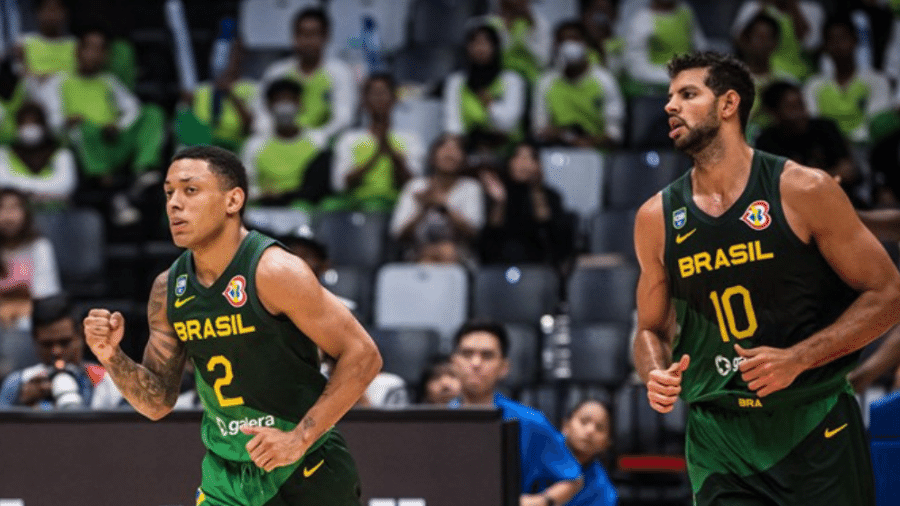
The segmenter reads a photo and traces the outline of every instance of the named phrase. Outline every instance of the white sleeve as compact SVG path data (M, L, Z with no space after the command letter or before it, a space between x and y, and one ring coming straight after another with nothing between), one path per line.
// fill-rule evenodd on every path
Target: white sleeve
M131 126L137 120L140 110L140 103L136 96L129 91L118 79L111 75L107 75L106 80L110 87L120 113L117 125L120 129L125 129Z
M463 75L460 73L454 73L447 78L444 89L444 130L448 133L459 135L464 133L461 108L461 91L463 84Z
M532 12L532 16L534 20L534 25L530 34L527 40L529 48L541 68L547 67L551 59L552 45L552 29L546 19L542 16L536 13Z
M95 385L93 390L90 404L90 408L99 410L108 409L113 409L119 407L123 398L108 372L105 372L103 378Z
M624 138L624 124L626 113L626 104L617 82L613 76L607 71L601 67L596 67L593 72L594 76L600 83L604 91L603 116L604 116L605 134L611 139L617 142L621 142Z
M492 123L498 130L509 133L516 129L520 123L524 112L526 88L524 80L516 72L506 70L501 73L504 91L500 99L491 103L489 112Z
M548 127L550 122L549 117L549 113L547 109L546 94L553 81L557 74L553 71L549 71L542 75L535 90L532 103L532 131L536 133L541 131Z
M869 71L866 80L872 91L868 101L866 114L869 120L875 115L890 108L891 107L890 84L886 77L874 71Z
M735 17L731 30L732 39L736 40L739 39L741 33L750 21L763 8L757 0L747 0L740 8Z
M423 185L424 179L417 178L409 181L401 191L391 219L390 232L393 237L397 238L402 230L407 226L417 213L420 207L415 195Z
M331 118L328 122L315 129L321 131L322 137L330 139L341 131L351 126L357 107L358 92L356 82L349 67L339 60L329 60L326 65L326 69L331 77L333 86L330 100Z
M252 137L245 143L241 157L247 173L248 187L248 192L247 201L253 201L259 197L260 191L258 180L258 172L256 166L257 155L260 149L264 146L267 136L263 135L257 135Z
M896 81L900 80L900 18L896 18L892 24L890 38L886 47L884 58L883 67L884 71ZM897 86L897 93L895 99L895 106L900 107L900 86Z
M483 189L479 183L473 179L469 178L464 178L459 183L459 191L453 196L454 206L473 227L480 229L484 226L485 220L485 210Z
M626 36L625 63L626 69L631 77L638 81L654 84L665 84L669 82L669 75L663 66L653 64L650 59L648 42L653 31L654 25L652 14L649 10L643 10L635 16L631 28Z
M426 149L419 136L415 133L411 132L404 133L404 141L406 144L406 159L407 167L413 177L418 177L424 175L424 165L426 153Z
M37 102L41 103L46 113L48 125L55 133L59 134L63 132L65 125L65 120L63 108L61 87L65 74L61 73L57 73L43 86L40 87L39 96L35 97Z
M74 157L68 149L60 148L51 159L52 169L50 178L10 176L15 186L34 195L37 201L56 200L65 200L75 191L77 177Z
M334 148L334 161L332 165L331 176L331 181L332 187L335 192L342 192L346 190L346 177L353 169L353 147L356 143L359 136L359 131L349 131L341 135Z
M803 100L804 100L806 107L810 116L814 118L819 116L818 102L816 98L817 93L822 81L824 78L820 76L817 76L810 79L802 89Z
M806 36L800 41L803 48L808 51L817 51L823 42L823 36L822 31L826 17L825 11L820 2L802 1L799 6L801 14L804 16L809 28Z
M43 236L34 241L32 248L33 260L33 267L34 271L33 276L32 297L36 299L58 294L61 290L58 270L53 246L49 240Z

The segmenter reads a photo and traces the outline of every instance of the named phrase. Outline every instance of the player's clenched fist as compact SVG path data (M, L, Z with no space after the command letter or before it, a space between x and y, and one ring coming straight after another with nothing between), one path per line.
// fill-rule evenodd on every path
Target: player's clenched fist
M680 361L672 364L668 369L656 369L650 372L647 384L648 392L648 399L652 408L661 413L668 413L673 409L681 390L682 373L687 369L689 362L689 355L683 355Z
M96 357L102 362L109 360L122 340L124 333L124 318L120 312L111 313L104 309L92 309L84 320L84 331L86 342Z

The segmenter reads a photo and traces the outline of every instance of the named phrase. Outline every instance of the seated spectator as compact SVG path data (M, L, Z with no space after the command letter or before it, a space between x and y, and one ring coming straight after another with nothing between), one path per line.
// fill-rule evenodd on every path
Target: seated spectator
M64 295L35 300L32 318L32 335L40 363L11 373L4 381L0 390L0 407L31 407L36 409L71 408L110 409L118 407L123 398L110 377L101 365L83 361L84 341L80 326L73 317L71 304Z
M445 406L461 394L461 384L450 357L445 355L439 355L432 358L422 373L417 398L417 403L430 405Z
M36 204L63 206L68 202L77 185L77 176L74 158L69 150L61 146L48 126L44 111L37 103L27 102L18 111L16 116L17 132L15 141L8 147L0 146L0 187L12 187L30 195Z
M292 233L277 238L292 252L304 260L316 276L320 280L332 269L327 246L317 239L310 227L304 226ZM351 300L341 296L335 295L346 307L352 311L357 310L357 301Z
M829 119L811 117L804 103L802 92L797 85L786 82L776 82L763 92L762 102L772 119L772 125L761 132L755 144L756 148L789 158L804 165L821 169L841 178L841 184L853 199L855 185L860 182L860 174L852 159L845 139L833 121ZM857 206L862 204L856 201Z
M797 81L804 81L811 74L811 67L808 61L808 56L819 49L822 38L822 27L825 20L825 11L820 2L803 0L746 0L736 15L731 34L736 40L753 17L762 12L776 19L780 28L780 34L778 46L772 57L773 68L792 76Z
M27 329L32 310L32 300L58 294L61 290L58 271L53 247L49 240L41 236L34 226L32 212L27 195L18 190L10 188L1 188L0 193L0 279L0 328L12 328Z
M602 67L590 64L585 32L579 23L572 21L560 25L556 32L556 69L545 73L541 78L534 97L532 127L537 137L546 142L586 148L614 148L623 141L624 132L625 103L614 77Z
M253 121L252 109L258 86L255 81L242 77L242 66L244 50L239 38L232 42L227 65L220 75L212 82L201 83L194 90L183 97L183 107L175 121L175 135L181 145L212 144L239 153L250 133Z
M461 396L448 405L453 408L466 407L492 407L500 410L504 420L517 420L519 424L521 461L521 488L520 505L566 504L581 489L584 482L581 468L566 445L563 436L558 432L541 412L510 400L496 391L498 383L509 371L508 351L509 339L505 328L500 324L489 322L470 322L463 325L456 334L452 361L461 381Z
M551 30L549 24L543 17L532 10L529 0L499 0L498 13L488 16L488 23L496 29L501 40L503 68L517 72L530 83L534 84L550 60Z
M299 126L307 130L323 145L352 123L357 106L357 83L348 65L340 60L324 57L324 50L330 33L330 21L322 9L307 9L300 12L293 20L294 56L274 63L264 72L259 85L259 90L266 90L273 81L285 78L298 82L303 88L302 107L296 118ZM270 133L274 127L274 118L266 106L264 96L259 95L254 108L254 131L258 133Z
M625 43L624 38L619 35L618 18L618 2L614 0L588 0L582 3L581 24L587 35L587 43L590 49L588 53L590 64L595 65L601 65L616 77L623 72Z
M23 34L18 44L22 60L22 64L26 80L26 87L31 95L39 94L41 86L51 77L58 72L73 73L76 69L76 38L69 34L69 11L64 0L38 0L35 11L38 31Z
M311 209L324 192L314 184L315 178L310 176L316 161L322 154L322 145L297 123L298 112L302 107L302 88L295 80L279 79L269 85L265 92L268 111L276 121L273 133L262 133L250 138L244 146L243 159L248 174L249 200L264 205L291 205L298 208Z
M491 27L482 25L472 28L466 35L466 70L453 73L446 80L444 91L445 129L448 133L466 136L470 152L485 154L493 153L507 145L509 141L521 137L523 113L525 109L526 86L524 81L516 72L502 69L498 33Z
M429 162L432 168L431 175L410 180L403 188L392 216L390 231L393 238L403 244L410 253L415 251L418 245L448 238L465 250L470 250L474 240L484 223L484 200L481 185L474 179L463 175L466 160L461 138L446 134L435 141L430 151Z
M490 171L482 171L480 175L489 201L487 221L480 240L481 258L484 263L544 263L557 266L563 263L574 251L574 232L571 221L565 213L560 195L545 184L537 147L528 143L518 144L508 163L506 172L500 176Z
M665 94L670 80L665 64L675 55L706 49L706 40L693 12L687 3L680 0L651 0L649 5L641 9L632 20L626 34L625 68L631 82L625 92L629 95Z
M566 444L580 464L585 481L584 486L567 504L567 506L617 506L618 496L610 479L598 458L609 450L612 442L609 409L598 400L588 399L582 401L570 411L563 422L562 433L566 440Z
M395 130L391 124L391 115L396 99L396 84L389 74L377 74L369 77L363 86L363 105L369 119L367 128L348 131L342 135L336 145L331 178L332 189L341 194L328 199L322 205L323 210L347 210L391 212L401 189L413 176L421 176L424 148L416 133Z
M855 59L855 53L858 40L853 22L848 18L835 17L830 19L825 27L824 50L834 65L834 75L820 74L811 78L804 88L805 99L812 115L826 117L835 121L843 134L853 142L866 143L870 138L870 124L877 115L887 112L890 108L890 84L885 76L875 70L858 68Z
M156 200L147 200L145 191L162 180L159 173L164 135L164 114L159 106L152 104L141 105L138 99L114 76L103 71L108 55L109 38L103 30L89 29L80 35L77 50L77 72L57 74L45 87L44 102L47 106L48 123L57 131L67 130L82 170L81 184L76 195L76 201L84 205L99 206L113 205L113 221L119 225L135 224L140 218L129 205L136 204L150 214L158 213Z

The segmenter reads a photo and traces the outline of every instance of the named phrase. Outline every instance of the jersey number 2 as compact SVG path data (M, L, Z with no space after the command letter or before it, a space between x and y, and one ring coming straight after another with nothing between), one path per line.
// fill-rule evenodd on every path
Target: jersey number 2
M231 398L225 397L222 393L222 387L230 385L234 378L231 362L224 355L218 355L210 358L207 367L208 372L213 372L217 366L221 365L224 369L225 373L223 377L218 378L215 382L213 387L219 403L223 407L227 407L236 406L244 404L243 397L235 397Z
M713 303L716 313L718 324L721 336L724 342L729 342L729 335L733 336L737 339L743 339L751 336L756 332L758 325L749 292L744 286L738 285L725 289L720 296L715 290L710 293L710 297ZM739 296L742 302L747 321L747 327L743 329L737 329L732 301L735 296Z

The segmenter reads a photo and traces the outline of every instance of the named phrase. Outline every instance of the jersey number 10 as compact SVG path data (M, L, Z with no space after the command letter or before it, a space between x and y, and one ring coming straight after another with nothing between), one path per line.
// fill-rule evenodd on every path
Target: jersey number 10
M754 334L758 326L749 291L743 286L737 285L725 289L720 296L716 291L709 292L715 311L721 336L724 342L730 342L729 336L739 339L750 337ZM733 304L733 298L740 297L747 318L747 327L743 329L738 329L735 318Z

